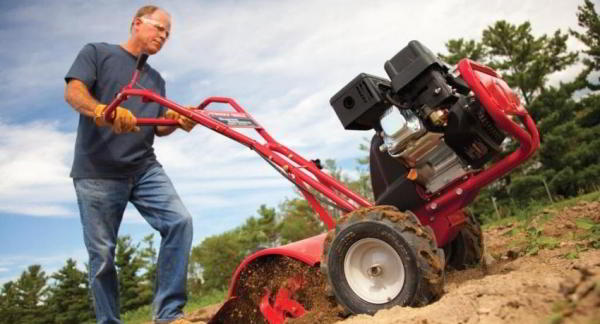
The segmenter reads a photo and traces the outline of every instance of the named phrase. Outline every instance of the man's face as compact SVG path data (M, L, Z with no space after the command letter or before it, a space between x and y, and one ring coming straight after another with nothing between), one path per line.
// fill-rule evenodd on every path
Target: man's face
M150 15L147 15L139 18L135 18L134 23L135 32L134 36L142 45L142 50L149 54L154 54L158 52L167 40L170 34L171 22L170 16L165 12L161 10L157 10Z

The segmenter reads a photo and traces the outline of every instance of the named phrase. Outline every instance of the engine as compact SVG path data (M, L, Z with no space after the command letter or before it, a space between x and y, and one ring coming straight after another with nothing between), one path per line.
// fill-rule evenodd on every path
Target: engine
M392 183L409 181L422 187L428 194L436 193L455 180L477 170L500 153L505 135L495 127L491 119L463 80L451 73L448 66L417 41L412 41L386 63L384 67L389 79L361 73L331 98L330 102L345 130L375 130L377 139L372 140L379 153L370 150L372 155L381 153L394 160L396 164L371 163L371 173L376 199L397 186ZM385 188L375 188L376 177L385 177ZM385 170L373 170L384 166Z

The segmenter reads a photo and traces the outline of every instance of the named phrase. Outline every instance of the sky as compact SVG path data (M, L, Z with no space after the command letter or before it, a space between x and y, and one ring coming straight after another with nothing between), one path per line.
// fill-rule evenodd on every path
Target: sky
M170 12L173 20L170 39L160 52L147 60L167 80L167 98L184 105L196 105L209 95L233 97L277 140L308 159L335 159L350 177L356 173L356 159L363 156L358 145L373 134L369 131L345 131L329 104L329 98L359 73L364 72L386 77L383 64L412 40L418 40L435 53L445 53L444 42L455 38L480 39L482 30L500 19L517 25L530 20L534 35L551 34L556 30L578 29L575 11L583 1L569 0L406 1L312 0L249 0L153 1ZM61 268L71 257L81 266L87 259L70 171L78 116L64 101L64 76L81 47L90 42L122 43L127 39L132 16L145 1L0 1L0 283L16 279L29 265L40 264L48 275ZM194 246L204 238L239 226L263 204L273 208L286 199L295 197L292 185L249 149L205 128L197 127L190 134L180 131L155 141L156 154L194 218ZM119 235L131 235L135 243L153 231L133 207L128 206ZM577 72L575 67L550 76L551 83L569 79ZM567 42L571 50L582 50L582 45L572 38Z

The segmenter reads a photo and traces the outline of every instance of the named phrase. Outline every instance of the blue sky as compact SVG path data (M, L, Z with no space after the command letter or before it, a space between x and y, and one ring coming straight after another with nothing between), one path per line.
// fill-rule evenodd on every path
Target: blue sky
M172 36L161 52L149 59L149 63L162 73L167 82L167 98L191 106L212 95L233 97L243 106L279 141L307 158L336 159L352 177L356 158L361 156L358 145L362 138L371 136L371 132L348 132L343 130L328 102L331 96L358 73L363 72L384 76L383 64L411 40L418 39L435 52L444 52L444 42L453 38L479 39L482 30L496 20L505 19L512 23L531 21L535 34L551 33L557 29L577 28L575 13L580 1L500 0L477 2L463 0L439 1L274 1L154 1L171 12L173 20ZM57 271L70 256L82 264L86 260L75 197L69 174L78 115L63 101L64 75L81 47L88 42L122 43L128 36L128 28L136 8L147 3L140 1L0 1L0 164L0 283L15 279L29 264L41 264L48 274ZM255 213L261 203L272 207L294 195L290 184L247 148L206 129L197 128L189 134L182 132L156 140L157 155L195 219L195 245L205 237L233 228ZM128 207L120 235L132 235L135 241L152 232L134 208ZM572 69L552 75L551 82L570 78L576 71ZM573 51L583 46L572 38L568 44Z

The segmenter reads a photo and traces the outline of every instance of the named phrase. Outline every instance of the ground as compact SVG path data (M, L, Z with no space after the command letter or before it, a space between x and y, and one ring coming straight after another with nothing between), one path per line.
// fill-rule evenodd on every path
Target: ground
M462 271L448 271L446 281L445 292L441 299L427 306L419 308L396 307L380 311L373 316L359 315L344 318L339 315L339 309L325 302L326 298L321 296L321 302L315 301L309 314L294 320L287 320L286 323L341 323L345 324L450 323L600 323L600 201L582 201L573 206L543 210L527 221L509 220L502 224L483 229L486 249L484 265ZM208 320L221 305L213 305L188 314L187 319L194 323L201 323Z

